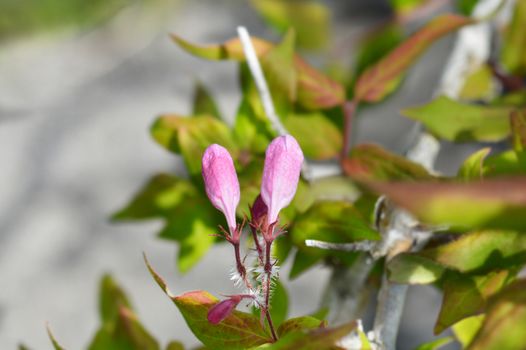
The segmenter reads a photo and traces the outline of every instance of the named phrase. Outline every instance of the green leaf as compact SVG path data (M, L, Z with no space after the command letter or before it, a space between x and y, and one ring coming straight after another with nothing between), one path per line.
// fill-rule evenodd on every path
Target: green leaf
M391 260L389 262L387 266L389 274L389 280L396 283L407 284L427 284L432 283L440 279L446 270L444 267L425 257L414 254L398 254Z
M317 49L325 47L327 43L329 35L330 12L327 7L318 2L310 0L289 1L283 0L252 0L251 3L267 22L279 31L283 33L290 27L294 28L298 37L298 45L303 48L312 49Z
M293 318L287 320L280 325L277 331L278 336L281 337L289 333L293 332L317 329L324 326L324 321L320 321L320 320L314 317L310 316L303 316L299 317Z
M526 107L526 89L510 92L499 97L493 100L492 104L496 106L505 106Z
M294 350L298 349L307 350L332 350L337 349L336 344L339 340L353 331L356 327L356 323L355 321L333 328L326 328L314 330L308 333L298 332L292 332L288 333L270 346L262 347L262 349L271 350Z
M510 133L509 117L512 107L499 107L463 104L442 96L425 105L406 109L402 111L403 115L412 119L422 122L431 133L438 137L446 140L458 142L479 141L496 142L508 137Z
M272 290L272 296L270 302L270 312L274 326L279 327L286 318L288 313L288 307L289 301L286 289L280 281L276 279L274 288ZM256 316L260 316L260 310L252 306L252 314Z
M124 307L132 310L131 305L125 293L109 274L105 274L100 282L99 301L99 311L102 322L114 322L118 318L120 309Z
M485 159L491 151L492 148L486 147L477 151L469 156L463 163L460 168L458 172L457 177L462 179L466 181L474 180L478 180L482 179L484 172L484 161Z
M272 48L261 57L261 65L265 75L275 105L278 110L278 113L283 114L289 104L296 101L297 93L297 74L294 63L295 32L291 29L285 35L281 43Z
M244 61L245 59L243 48L240 41L237 37L229 40L222 44L214 44L203 46L196 45L189 42L174 34L171 34L172 40L184 50L191 54L205 59L214 60L220 60L231 59L240 61ZM258 56L262 55L268 51L273 45L269 42L255 37L251 37L252 44Z
M469 101L487 101L495 97L497 90L497 86L494 81L492 69L486 64L475 69L467 76L459 93L459 99Z
M425 0L389 0L390 5L391 5L397 14L398 16L402 16L407 15L417 9L417 8L425 3Z
M167 345L166 350L185 350L185 349L184 345L180 342L176 341L172 341Z
M386 95L392 91L393 86L420 55L435 41L447 34L460 28L465 25L473 23L472 19L452 14L446 14L437 17L431 21L392 51L376 64L365 71L358 80L355 87L355 94L354 99L360 102L376 102L382 100Z
M483 175L485 177L506 176L508 177L514 175L526 175L526 166L525 162L519 159L518 153L513 150L508 150L501 153L491 155L486 158L484 162Z
M289 275L289 279L293 280L309 269L317 264L322 258L322 256L308 253L302 250L298 249L295 254L291 269Z
M305 246L305 239L313 239L339 243L363 240L376 240L380 239L379 233L370 228L369 224L354 207L351 203L340 201L324 201L316 203L305 212L297 217L289 232L294 243L301 249L323 256L329 253L327 251L314 248L309 248Z
M207 115L215 117L221 120L221 115L217 106L209 92L199 81L196 85L193 98L193 115Z
M344 159L342 163L344 173L354 179L369 180L397 180L420 179L430 179L434 177L422 166L396 154L390 152L375 144L362 144L353 148L348 158Z
M446 338L441 338L433 340L433 341L422 344L415 349L416 350L435 350L439 349L453 341L453 338L449 337L444 337Z
M261 325L258 317L251 314L240 312L236 310L220 323L214 325L208 322L207 316L209 309L219 301L206 291L192 291L179 296L173 295L167 286L165 281L155 272L145 256L145 261L149 271L154 279L161 288L174 303L182 314L187 324L197 338L207 347L215 349L244 349L271 342L272 339L270 335Z
M520 111L516 110L511 113L510 119L512 135L513 147L515 151L519 156L526 153L526 111ZM526 158L522 157L521 161L526 162Z
M192 118L173 115L166 115L158 118L151 127L151 133L154 139L162 146L170 151L183 156L187 168L191 175L201 174L201 158L206 148L213 143L217 143L230 150L235 159L238 151L232 140L231 132L228 126L216 118L208 116L201 116Z
M483 350L524 349L525 345L524 331L526 328L526 292L526 280L522 279L515 282L493 297L488 303L487 311L485 319L481 329L477 334L475 338L468 348L470 350Z
M461 344L462 348L466 348L472 341L482 325L485 315L478 315L476 316L468 317L456 323L452 328L454 334L457 339Z
M501 229L526 230L526 221L522 219L526 208L526 176L501 179L490 179L479 182L468 183L440 182L429 181L416 183L410 182L375 183L365 183L375 191L386 195L394 202L409 211L423 222L431 224L450 225L456 228L469 229L492 228Z
M142 325L132 310L129 300L122 289L114 280L110 275L105 275L101 280L99 301L100 315L102 324L100 328L89 346L89 350L159 350L160 348L157 342Z
M526 73L526 29L524 25L526 22L526 0L517 0L515 6L512 19L505 33L503 43L501 54L501 62L511 73L524 76Z
M390 276L396 282L403 283L411 279L402 277L406 275L411 276L410 272L404 272L404 270L424 270L419 274L415 274L416 283L428 283L433 282L442 276L444 268L464 273L485 273L496 270L517 268L526 262L526 234L510 231L476 231L461 236L457 239L449 243L441 245L435 248L426 249L418 253L403 253L396 256L388 265Z
M48 324L47 327L47 332L50 339L52 343L54 349L57 350L65 350L65 348L59 344L55 337L54 336Z
M153 177L144 185L142 189L138 191L128 205L112 215L112 220L134 220L158 218L168 216L174 207L184 202L185 198L190 194L195 192L194 186L189 182L168 174L160 174Z
M459 12L467 16L471 15L473 11L479 0L457 0L456 2Z
M503 270L501 271L495 271L483 276L467 276L456 273L448 273L445 278L444 287L444 296L440 312L434 328L434 333L438 334L464 318L475 315L483 311L489 297L496 293L505 285L512 275L510 271Z
M298 141L304 153L308 158L317 159L327 159L336 157L341 150L343 142L341 132L330 120L320 113L312 113L308 114L291 114L283 121L286 128Z

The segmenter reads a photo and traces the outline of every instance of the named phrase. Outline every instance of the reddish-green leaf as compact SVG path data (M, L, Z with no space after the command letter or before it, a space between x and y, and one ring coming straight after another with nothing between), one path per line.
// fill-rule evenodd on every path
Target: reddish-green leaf
M526 176L502 179L490 179L478 182L469 183L439 182L430 181L414 183L410 182L375 183L371 182L365 184L375 191L386 195L397 204L411 212L425 223L444 225L449 225L465 229L492 228L526 230L526 220L523 219L526 208Z
M370 180L398 180L421 179L429 179L434 178L424 167L405 158L396 154L390 152L377 145L371 144L362 144L353 148L348 158L344 159L342 164L345 174L355 179Z
M503 43L501 54L501 59L504 66L511 72L515 74L524 75L526 74L526 29L524 25L526 21L526 0L517 0L515 6L513 13L513 17L505 33Z
M473 22L474 21L469 18L452 14L445 14L434 19L391 52L380 61L372 67L366 70L359 78L355 88L355 98L358 101L371 102L376 102L384 98L391 89L392 85L411 65L433 42L447 34Z
M429 131L438 137L446 140L459 142L476 141L483 141L494 142L502 140L510 135L509 116L514 107L502 106L496 107L492 106L472 105L458 102L446 97L442 96L425 105L408 108L402 111L402 115L423 123Z
M203 291L192 291L179 296L173 295L168 288L165 281L155 272L145 257L145 261L151 274L161 288L172 300L183 316L187 324L197 338L206 346L215 349L244 349L267 343L272 341L270 334L262 327L259 318L251 314L235 311L231 313L228 317L218 324L213 324L209 323L207 316L209 309L215 305L219 300L207 292Z
M501 292L490 299L487 309L486 316L482 327L471 344L467 349L472 350L483 350L524 349L525 345L526 313L526 279L516 281Z
M193 109L192 113L195 115L207 115L215 117L221 120L221 116L218 108L215 102L207 89L199 82L196 85L193 98Z
M324 321L320 321L320 320L314 317L310 316L302 316L300 317L292 318L283 322L279 328L278 328L277 332L280 337L292 332L311 330L319 328L324 325Z
M434 328L434 333L438 334L462 319L482 312L489 297L498 292L512 275L510 271L503 270L494 272L481 276L468 276L455 273L448 273L445 278L444 287L444 296L440 312Z
M345 91L343 86L339 83L331 79L310 65L297 55L294 55L294 64L297 74L297 99L299 104L308 109L319 109L330 108L342 104L345 100ZM173 40L190 53L203 58L218 60L225 59L230 59L244 62L245 58L239 39L231 39L223 44L206 46L205 47L192 44L174 35ZM273 44L257 38L253 37L251 38L257 54L260 58L264 55L272 48Z

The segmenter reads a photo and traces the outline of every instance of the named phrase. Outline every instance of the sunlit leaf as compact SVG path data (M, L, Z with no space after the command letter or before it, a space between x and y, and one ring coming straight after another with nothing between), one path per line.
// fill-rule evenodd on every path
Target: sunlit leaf
M395 11L398 15L405 15L411 12L420 6L425 3L425 0L389 0L389 2Z
M151 127L151 133L154 139L161 145L170 151L183 156L188 170L191 174L200 174L201 170L201 159L205 149L212 143L217 143L228 149L236 156L236 148L232 141L231 132L227 125L214 117L202 116L192 118L173 115L166 115L158 118Z
M343 142L341 132L330 120L320 113L312 113L308 114L295 114L289 115L284 121L285 128L297 139L306 157L314 159L326 159L336 157L341 150Z
M524 349L524 331L526 328L526 292L526 280L518 280L490 299L487 309L486 317L480 330L473 341L468 347L469 350L483 350Z
M183 316L187 324L197 338L206 346L215 349L244 349L267 343L273 341L270 335L260 324L259 317L234 310L231 314L218 324L213 324L209 323L207 316L209 309L220 301L207 292L203 291L193 291L177 296L173 295L167 286L165 281L157 274L149 263L145 257L145 261L152 276L161 288L176 305Z
M414 350L437 350L450 343L454 340L450 337L446 337L444 338L440 338L420 345Z
M464 349L471 343L482 324L486 315L481 314L483 315L479 315L466 318L461 321L457 322L452 328L454 334L457 339L461 344Z
M397 47L376 64L368 69L361 75L356 84L354 97L356 101L371 102L376 102L382 100L388 93L392 91L392 87L400 77L413 63L433 42L447 34L473 22L470 18L452 14L446 14L435 18Z
M323 326L324 322L314 317L310 316L303 316L299 317L293 318L287 320L280 325L277 332L280 337L285 335L288 333L307 330L311 330L319 328Z
M301 332L291 332L282 337L275 343L267 347L262 347L262 349L275 350L294 350L298 349L307 350L331 350L342 349L336 346L337 342L343 337L347 335L356 328L356 323L355 321L333 328L326 328L314 330L307 333Z
M480 231L462 235L452 242L433 248L429 248L417 253L403 253L396 256L388 263L389 279L399 283L432 283L442 277L446 269L464 273L474 273L481 274L504 269L515 269L526 262L526 235L511 231Z
M184 345L180 342L176 341L172 341L167 345L166 350L185 350L185 349Z
M279 31L283 33L290 27L294 28L298 36L298 45L303 48L316 49L323 48L327 43L328 39L330 14L329 9L319 2L308 0L291 1L283 0L252 0L251 3L256 9L265 19L269 23Z
M468 75L464 81L458 97L462 100L473 101L477 101L481 100L486 101L494 97L497 92L497 86L494 81L492 69L487 65L482 65Z
M362 144L353 148L348 158L344 159L342 163L344 173L352 178L371 180L398 180L421 179L429 179L434 178L424 167L405 158L396 154L390 152L375 144Z
M422 122L431 133L438 137L446 140L459 142L476 141L485 141L492 142L499 141L509 136L510 132L509 117L512 107L501 107L474 105L464 104L442 96L422 106L408 108L402 111L403 115L417 121Z
M483 311L489 297L498 292L507 282L512 275L509 271L503 270L493 272L486 275L470 277L456 273L448 273L445 278L444 287L444 296L440 312L434 328L434 333L438 334L459 321L470 316L478 314Z
M526 73L526 29L524 25L526 22L526 0L517 0L515 6L512 19L504 35L503 45L501 53L501 63L512 73L524 76Z
M199 57L211 60L219 60L230 59L242 61L245 60L245 57L241 43L239 38L234 38L227 41L222 44L213 44L205 46L196 45L174 34L171 34L172 40L182 48L189 53ZM258 55L262 55L268 51L273 45L269 42L255 37L251 37L252 43Z
M483 181L470 183L440 182L428 181L415 183L411 182L371 183L365 184L377 192L387 195L394 202L407 210L426 223L442 225L451 225L457 228L468 229L491 228L526 230L526 221L522 219L526 208L526 176L502 179L488 179Z
M526 175L526 162L520 159L518 153L513 150L508 150L503 152L491 155L490 155L484 160L483 175L485 177L505 176L520 175Z
M485 159L491 151L491 148L487 147L479 150L469 156L463 163L459 169L457 177L462 179L466 181L473 180L478 180L482 179L484 172L484 161Z

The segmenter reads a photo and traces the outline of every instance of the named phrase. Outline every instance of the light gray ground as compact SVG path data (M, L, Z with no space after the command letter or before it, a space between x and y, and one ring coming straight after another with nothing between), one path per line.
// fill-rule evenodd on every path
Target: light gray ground
M105 272L111 272L126 289L146 327L165 344L172 338L190 345L198 344L177 310L153 282L144 266L141 254L145 250L158 271L164 276L175 293L196 289L204 289L214 293L227 293L232 290L227 276L231 263L230 250L226 245L214 248L190 274L181 276L174 267L175 245L153 238L161 223L115 225L108 222L109 214L120 207L154 173L179 170L182 162L156 145L148 135L148 126L160 112L188 113L190 97L196 78L210 87L225 115L232 117L239 99L236 83L236 66L231 63L208 62L191 57L173 45L166 35L170 30L196 42L216 42L235 35L235 25L243 24L253 33L266 36L271 34L244 2L207 0L168 5L163 9L128 10L103 28L87 33L65 33L59 37L37 37L14 42L0 48L0 158L3 164L0 180L0 348L13 350L20 341L35 349L51 349L44 323L49 322L57 337L69 349L82 349L98 327L96 296L99 277ZM363 111L357 126L360 141L377 141L396 151L403 150L411 124L395 112L403 106L427 101L431 96L452 41L444 40L434 47L414 70L397 96L380 105ZM439 293L427 286L410 290L401 333L405 349L430 338L439 303ZM319 268L287 284L292 295L292 315L301 315L315 309L329 271ZM354 8L339 4L336 31L341 38L358 34L374 19L352 12ZM467 152L460 153L449 145L439 160L439 168L451 172Z

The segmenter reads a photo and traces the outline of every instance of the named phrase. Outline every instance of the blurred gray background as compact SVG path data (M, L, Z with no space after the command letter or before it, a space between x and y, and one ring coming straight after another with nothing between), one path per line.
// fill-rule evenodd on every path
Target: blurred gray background
M156 115L165 112L188 114L194 85L198 79L210 89L224 115L233 118L239 99L236 64L228 62L209 62L190 56L170 42L168 32L174 32L196 43L214 43L233 37L236 25L245 25L252 34L273 39L277 37L246 2L230 0L158 1L119 6L95 24L65 29L0 36L0 89L0 158L3 165L0 174L0 348L13 349L21 342L34 349L51 349L44 325L49 322L57 338L69 349L84 349L98 327L97 290L99 279L104 272L111 272L127 291L143 323L165 345L170 339L179 339L189 346L198 344L177 310L149 276L142 259L143 250L175 293L202 288L216 294L233 291L227 275L233 259L226 245L215 247L199 265L187 275L180 275L175 268L176 245L154 238L162 223L109 224L108 216L125 203L151 175L161 172L177 172L183 162L155 144L149 136L148 129ZM396 152L403 152L411 124L396 113L402 107L427 101L432 95L452 43L451 37L436 44L410 73L401 91L384 103L362 111L356 124L358 139L354 142L375 141ZM357 1L326 1L333 10L333 43L343 55L352 56L356 41L365 31L389 16L389 7L381 0ZM401 349L409 349L430 338L440 302L440 294L429 286L410 289L400 335ZM319 267L294 281L286 282L291 296L291 315L300 315L315 310L329 270ZM450 174L469 151L445 144L437 168ZM15 1L7 1L6 6L17 6Z

